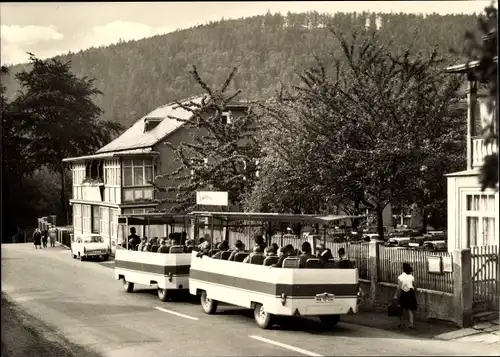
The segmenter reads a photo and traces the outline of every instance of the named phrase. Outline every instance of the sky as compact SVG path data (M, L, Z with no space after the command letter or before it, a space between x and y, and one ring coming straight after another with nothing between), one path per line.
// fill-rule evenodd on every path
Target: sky
M105 3L71 2L31 3L26 2L12 3L0 2L0 43L1 63L8 65L26 62L28 58L27 52L32 52L39 58L43 59L70 52L75 52L92 47L106 46L122 40L136 40L223 19L233 19L264 14L268 12L277 13L316 11L322 13L349 12L398 12L410 13L467 14L480 13L491 1L331 1L319 2L313 1L265 2L149 2Z

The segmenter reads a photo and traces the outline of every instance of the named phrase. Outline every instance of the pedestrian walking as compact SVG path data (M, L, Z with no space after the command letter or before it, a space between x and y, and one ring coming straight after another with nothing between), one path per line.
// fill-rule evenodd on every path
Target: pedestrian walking
M47 230L43 230L42 233L42 243L44 248L47 248L48 233Z
M53 227L49 229L48 236L50 247L55 247L56 234L57 232L55 228L56 227Z
M396 293L394 297L398 300L400 307L402 311L400 315L400 322L399 327L403 327L402 321L403 319L404 311L408 311L409 323L409 328L414 330L414 313L417 309L418 305L417 306L416 291L412 267L407 263L403 263L403 272L398 278L398 288Z
M40 249L42 248L41 246L42 236L41 232L39 228L36 228L33 234L33 242L35 246L36 249Z

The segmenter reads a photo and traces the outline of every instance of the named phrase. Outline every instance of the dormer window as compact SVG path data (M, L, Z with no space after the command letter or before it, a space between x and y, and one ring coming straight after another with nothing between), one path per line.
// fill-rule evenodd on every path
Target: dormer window
M147 132L152 130L155 128L160 124L163 119L164 118L146 118L144 122L144 132Z
M231 112L223 112L221 117L223 125L230 124L232 116L231 117Z

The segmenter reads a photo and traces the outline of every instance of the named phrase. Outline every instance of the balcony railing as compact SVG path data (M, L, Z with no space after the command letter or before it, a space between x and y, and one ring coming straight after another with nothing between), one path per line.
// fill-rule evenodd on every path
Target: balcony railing
M473 137L472 140L472 168L482 167L484 161L484 157L498 151L498 146L492 143L485 145L483 137Z

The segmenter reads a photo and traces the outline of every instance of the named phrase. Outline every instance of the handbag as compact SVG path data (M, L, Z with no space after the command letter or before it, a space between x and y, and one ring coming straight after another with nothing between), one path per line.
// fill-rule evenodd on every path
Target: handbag
M401 313L401 308L398 302L398 299L394 298L389 302L388 307L388 316L393 317L399 317Z

